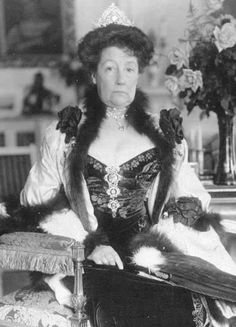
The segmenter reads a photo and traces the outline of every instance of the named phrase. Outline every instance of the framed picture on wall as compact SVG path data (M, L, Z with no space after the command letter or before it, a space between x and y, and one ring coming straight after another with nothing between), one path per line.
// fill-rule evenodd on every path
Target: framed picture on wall
M0 64L4 66L46 66L50 65L60 57L64 53L73 51L75 45L74 16L73 0L0 0Z

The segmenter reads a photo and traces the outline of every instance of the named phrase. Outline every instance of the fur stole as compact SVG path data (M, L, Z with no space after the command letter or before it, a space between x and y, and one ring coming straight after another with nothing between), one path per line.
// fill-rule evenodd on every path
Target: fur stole
M4 204L4 213L0 214L0 235L7 233L24 231L25 232L43 232L43 230L39 227L41 222L43 222L47 216L49 216L56 212L60 212L62 209L69 208L69 203L62 189L55 198L43 204L32 206L28 206L28 207L20 205L18 198L10 196L6 200Z
M88 218L82 191L82 180L84 175L86 177L87 155L90 144L94 141L98 134L101 123L105 117L106 110L105 106L101 101L97 93L95 85L87 90L85 99L86 117L85 121L78 130L76 136L76 141L69 155L68 164L67 190L67 195L71 206L74 211L80 218L86 231L91 231ZM148 102L147 98L141 91L137 90L135 98L133 102L129 107L127 111L127 121L135 128L138 133L147 135L153 141L157 148L162 162L159 185L153 212L155 213L152 218L153 222L157 222L161 209L166 198L167 194L172 178L172 165L174 161L173 152L175 145L175 138L168 137L168 133L171 129L171 122L169 122L169 130L165 132L161 133L153 124L149 114L146 112L148 108ZM61 115L60 119L63 119L63 115ZM166 123L166 114L165 119Z
M87 214L87 210L83 196L82 187L82 182L83 176L86 176L87 154L90 144L94 141L98 134L101 123L105 117L106 110L105 106L101 101L97 93L95 85L87 90L85 99L86 117L84 122L78 127L81 117L81 112L78 107L65 107L59 114L59 121L56 128L62 133L66 134L65 141L67 144L74 138L72 149L67 160L68 170L68 174L66 182L67 195L68 202L63 191L57 197L48 203L27 208L17 205L11 201L7 201L7 206L8 214L13 219L6 219L1 220L2 232L18 230L36 231L43 218L54 211L58 210L58 203L61 208L70 206L79 217L86 231L91 231ZM158 220L159 214L167 195L168 190L172 179L172 165L174 161L173 149L181 136L179 129L180 124L171 123L177 121L171 117L165 109L162 115L162 120L163 132L160 132L154 125L150 116L146 111L148 110L148 101L146 96L141 91L137 90L135 98L133 102L129 107L127 113L127 121L134 127L138 133L147 135L153 142L156 146L162 163L159 185L153 212L155 213L152 218L154 224Z
M136 268L140 271L143 276L153 279L161 280L170 283L175 286L187 289L200 295L199 298L203 307L206 311L207 317L213 327L226 326L231 326L236 320L236 276L235 264L227 262L226 257L226 267L228 263L231 273L228 273L218 268L215 264L211 263L204 258L185 254L180 249L176 241L172 241L165 233L159 232L152 228L149 232L138 234L133 240L131 244L131 250L133 254L132 261ZM212 223L214 219L218 220L218 215L202 213L200 220L204 221L204 225L213 225L216 230L222 229L217 222ZM186 226L186 228L194 230L192 227Z

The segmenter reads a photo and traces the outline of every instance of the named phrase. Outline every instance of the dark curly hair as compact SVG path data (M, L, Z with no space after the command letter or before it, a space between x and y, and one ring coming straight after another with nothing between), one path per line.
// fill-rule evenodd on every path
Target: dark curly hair
M89 72L93 73L96 71L100 58L101 53L103 49L108 47L115 46L122 49L126 49L128 53L130 53L138 58L139 70L141 73L144 67L148 65L153 55L154 51L154 47L152 42L141 30L136 27L131 26L127 26L116 24L109 24L109 25L95 29L85 35L78 45L78 54L81 61L83 65L87 68Z

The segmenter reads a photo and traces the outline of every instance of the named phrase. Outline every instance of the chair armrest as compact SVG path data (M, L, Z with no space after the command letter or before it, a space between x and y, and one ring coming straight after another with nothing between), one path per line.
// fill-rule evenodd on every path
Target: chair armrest
M14 232L16 233L5 234L0 237L0 267L4 269L16 270L39 271L48 274L53 274L60 273L71 276L74 276L74 261L83 261L84 257L83 245L70 238L40 233L24 232Z

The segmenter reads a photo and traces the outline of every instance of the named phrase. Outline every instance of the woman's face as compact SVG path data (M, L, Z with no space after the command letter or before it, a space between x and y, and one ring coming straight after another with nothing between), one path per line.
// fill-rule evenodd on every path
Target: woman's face
M139 76L139 72L138 61L136 57L131 55L126 51L122 49L115 47L109 47L104 49L103 49L100 60L98 64L97 71L93 78L94 82L98 85L97 86L98 93L101 99L107 106L119 108L123 108L129 105L133 101L135 94L138 80Z

